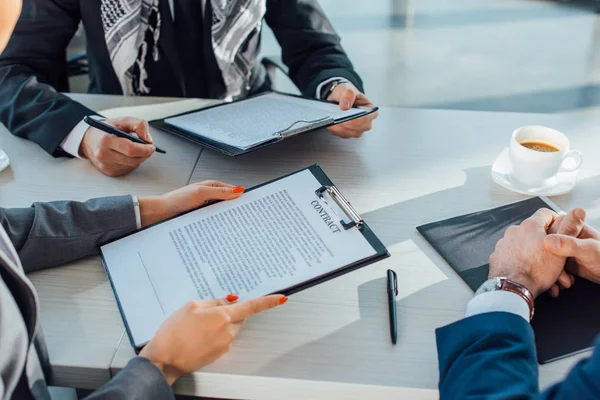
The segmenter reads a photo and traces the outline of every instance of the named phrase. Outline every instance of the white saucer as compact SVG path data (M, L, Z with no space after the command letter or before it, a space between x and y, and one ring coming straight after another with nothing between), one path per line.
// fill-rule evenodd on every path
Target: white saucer
M495 183L511 191L526 195L535 196L545 196L545 197L562 195L571 191L575 186L577 182L577 171L569 172L560 172L555 176L547 180L539 187L529 187L515 179L512 175L512 169L509 156L509 149L505 148L496 159L492 167L491 176Z
M4 170L10 163L9 159L5 152L4 153L1 149L0 151L0 171Z

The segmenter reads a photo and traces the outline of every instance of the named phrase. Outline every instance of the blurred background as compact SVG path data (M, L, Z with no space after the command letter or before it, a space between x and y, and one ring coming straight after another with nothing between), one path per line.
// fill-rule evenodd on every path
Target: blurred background
M600 1L502 0L319 0L342 39L342 43L365 83L367 93L378 105L453 109L552 113L559 112L600 112L600 13ZM263 55L279 57L279 46L268 28L263 35ZM75 55L84 50L85 39L81 33L73 41L69 53ZM87 77L72 77L72 91L86 92ZM277 74L276 83L279 90L294 91L294 86L281 74Z

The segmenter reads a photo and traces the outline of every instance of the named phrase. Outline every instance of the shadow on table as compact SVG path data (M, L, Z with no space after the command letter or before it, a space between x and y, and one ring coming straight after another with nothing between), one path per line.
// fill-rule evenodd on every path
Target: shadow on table
M466 179L464 185L444 190L398 203L362 214L362 216L387 247L411 239L418 244L425 241L416 230L416 226L436 221L507 204L529 198L495 186L490 176L490 166L465 169ZM570 203L587 209L594 207L600 203L600 174L580 181L572 193L551 198L555 203L564 210L568 211ZM600 218L588 220L589 225L600 226ZM494 189L493 195L488 194ZM482 192L486 195L476 195ZM407 225L406 221L412 222Z
M436 389L438 376L434 331L441 325L453 322L462 316L462 312L444 305L443 299L456 295L456 281L452 279L442 281L429 286L397 302L399 331L398 345L394 347L390 344L385 284L384 277L358 285L359 319L324 337L301 346L271 362L257 373L262 375L301 379L315 379L315 368L322 370L322 380L393 386L427 388ZM494 207L521 200L527 197L498 189L492 196L472 196L492 189L489 166L466 169L466 180L464 185L419 197L363 214L365 219L388 247L411 239L447 276L455 276L452 270L416 230L417 225L489 208L491 198ZM596 176L580 181L574 193L551 199L565 209L571 202L585 208L594 206L600 199L600 176ZM334 365L328 365L326 356L332 347L347 346L349 351L344 354L336 354L335 366L344 365L344 369L338 371ZM597 227L600 220L587 221ZM378 371L395 371L388 374L379 374ZM390 356L379 358L375 355L385 354ZM577 193L587 193L582 198Z
M364 283L358 287L359 319L328 335L301 346L272 361L265 367L258 371L256 375L273 376L287 378L329 381L376 385L436 389L438 381L437 358L434 335L436 321L445 321L450 322L458 318L456 310L444 309L444 304L438 304L434 307L424 306L431 303L432 299L452 295L452 287L447 280L437 283L398 301L397 305L398 327L398 342L396 346L391 345L389 329L388 311L385 288L386 281L383 277ZM340 348L340 346L347 348L347 352L336 352L334 362L330 364L327 355L331 353L331 348Z

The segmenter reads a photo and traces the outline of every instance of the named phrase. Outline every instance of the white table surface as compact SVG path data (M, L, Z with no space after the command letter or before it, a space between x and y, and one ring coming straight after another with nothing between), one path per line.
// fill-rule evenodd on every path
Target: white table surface
M100 386L110 378L109 366L124 331L111 289L99 259L95 257L58 268L33 273L29 275L39 294L41 305L41 322L48 345L56 385L92 388ZM34 201L69 200L84 200L94 197L125 194L146 195L160 194L186 185L202 148L176 137L152 129L152 134L157 144L167 151L167 155L155 154L137 170L125 177L111 178L103 175L97 171L86 161L65 158L55 159L31 142L15 137L0 124L0 146L8 155L11 161L9 169L0 172L0 205L4 207L29 207ZM139 105L164 102L173 99L141 98L126 98L114 96L73 95L77 100L97 111L111 107Z
M588 116L396 109L383 108L372 132L357 140L341 140L323 131L235 159L207 150L203 152L192 176L192 182L214 179L250 187L318 162L390 250L392 258L292 296L286 305L249 320L229 355L202 370L179 381L175 387L177 393L228 398L294 399L339 398L437 398L438 371L434 329L461 318L473 293L417 232L415 227L421 224L516 201L525 197L507 191L491 182L490 167L497 155L508 144L513 129L526 124L545 124L561 130L571 137L573 146L585 152L580 184L571 194L552 198L564 210L580 205L587 208L591 222L600 222L600 159L593 151L600 147L600 118ZM394 268L399 275L399 294L397 302L399 319L398 346L390 345L384 275L387 268ZM543 387L563 377L570 367L584 354L542 366L540 382ZM115 374L133 355L131 345L125 336L112 364Z
M373 131L358 140L342 140L320 132L235 159L201 149L161 132L151 132L157 143L168 151L167 157L155 155L139 170L124 178L106 178L79 160L54 160L34 145L0 130L0 145L11 157L12 169L0 173L0 204L5 207L28 206L31 202L64 198L80 200L95 196L127 193L144 194L162 193L194 180L214 179L251 186L318 162L393 253L390 259L292 296L286 305L249 320L230 354L203 370L179 380L175 387L177 393L228 398L378 398L435 399L438 376L434 329L461 318L466 304L472 295L468 288L416 232L416 225L507 203L524 198L496 186L489 177L491 163L508 142L513 129L524 124L544 124L561 130L571 137L573 146L585 152L580 184L571 194L553 198L564 210L578 205L587 208L591 222L600 223L600 158L593 155L600 144L597 133L600 118L591 116L523 114L383 108ZM63 267L30 274L41 298L41 318L57 379L55 384L91 388L99 386L126 364L133 353L100 262L94 258ZM399 341L396 347L390 345L383 275L389 266L399 272ZM137 101L156 102L160 99L123 99L117 96L78 96L78 100L95 109L135 105ZM541 366L541 384L545 386L561 377L580 356Z

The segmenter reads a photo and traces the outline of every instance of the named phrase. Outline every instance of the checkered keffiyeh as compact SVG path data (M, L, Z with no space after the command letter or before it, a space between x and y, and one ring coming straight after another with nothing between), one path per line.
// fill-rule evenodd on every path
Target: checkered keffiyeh
M106 41L112 64L125 95L138 95L151 93L151 89L144 84L147 77L144 65L148 51L152 51L152 57L156 62L159 56L158 45L160 38L161 17L159 11L159 0L101 0L101 17ZM262 20L266 12L266 0L205 0L212 3L211 29L213 50L226 87L225 99L241 97L248 93L250 76L257 58Z

